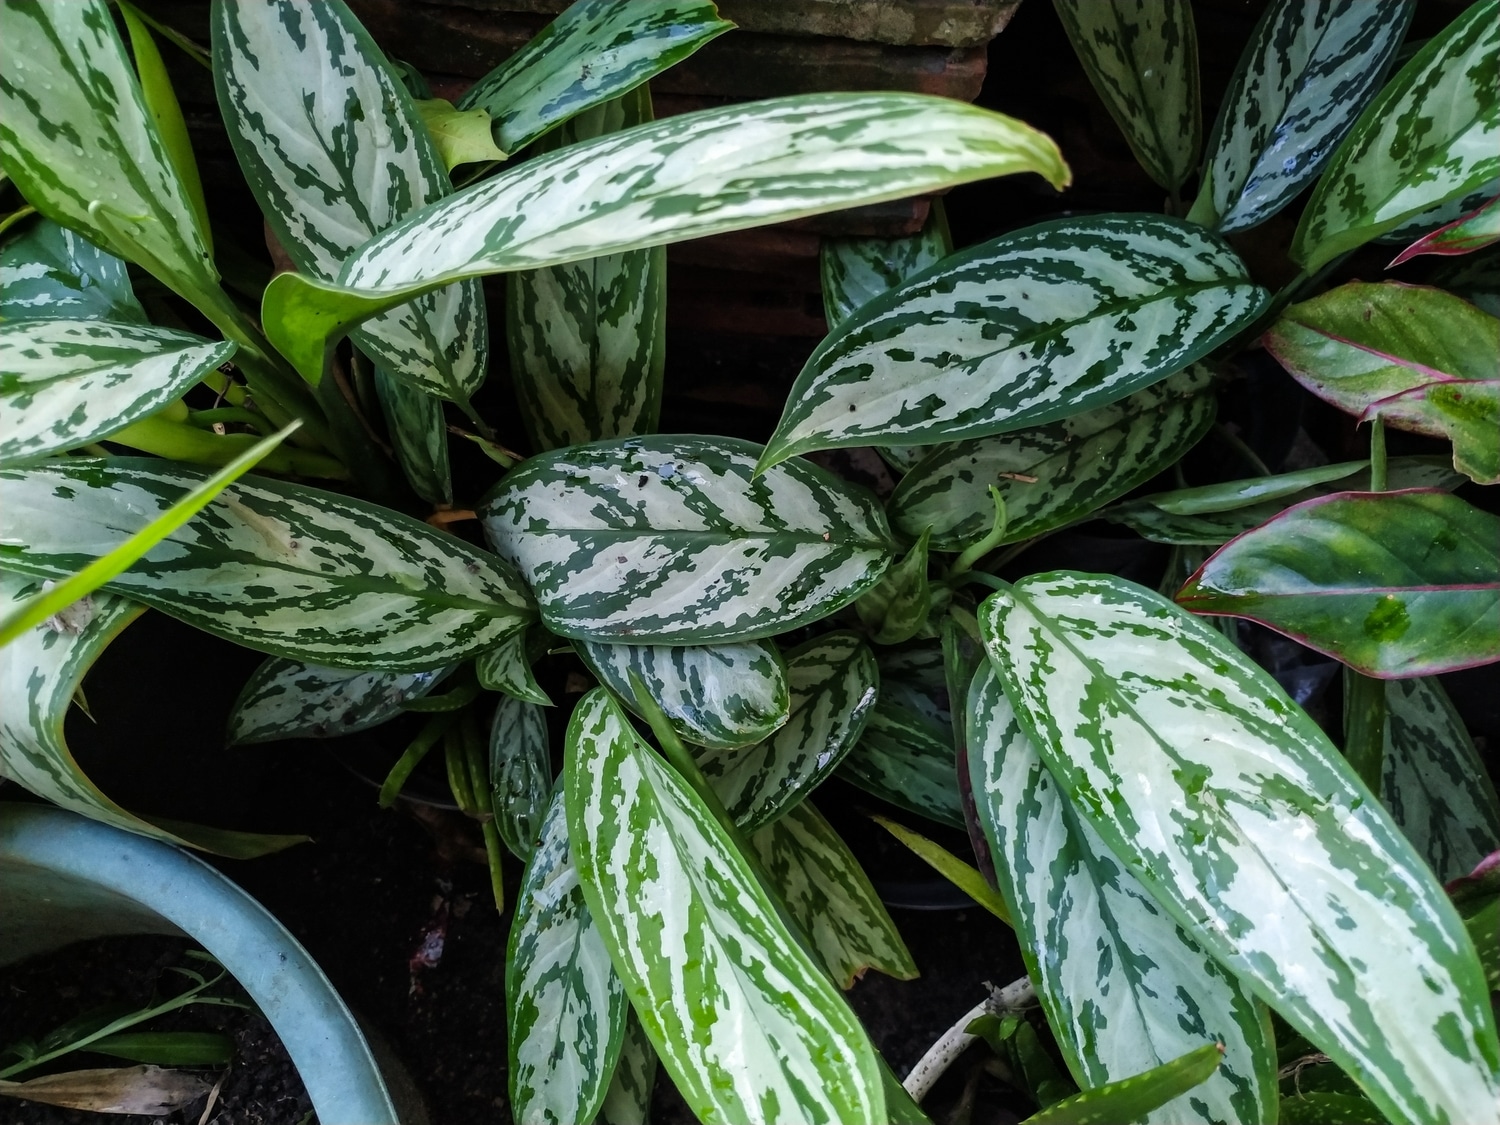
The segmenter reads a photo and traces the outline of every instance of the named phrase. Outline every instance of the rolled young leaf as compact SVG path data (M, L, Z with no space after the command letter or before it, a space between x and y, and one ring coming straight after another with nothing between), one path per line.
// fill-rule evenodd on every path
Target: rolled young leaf
M1437 678L1423 677L1385 681L1386 717L1384 739L1382 800L1415 849L1425 858L1438 879L1447 882L1467 874L1488 854L1500 846L1500 799L1468 732Z
M1033 575L982 604L979 619L987 650L1025 733L1078 813L1159 904L1202 947L1348 1072L1394 1120L1500 1122L1500 1050L1483 975L1462 924L1425 865L1320 730L1265 673L1212 627L1149 591L1120 579L1068 574ZM1391 972L1391 950L1402 950L1401 972Z
M1000 489L1008 519L1003 542L1019 541L1074 521L1145 482L1174 463L1203 437L1215 417L1211 372L1201 363L1117 402L1056 422L989 438L951 443L934 451L911 468L887 502L893 527L909 536L931 527L935 551L958 551L983 535L990 525L992 509L988 488Z
M1197 44L1192 8L1186 0L1113 0L1109 4L1090 0L1053 0L1055 9L1090 80L1142 167L1160 185L1174 192L1194 170L1201 141L1201 116Z
M1500 175L1500 86L1493 77L1500 62L1500 0L1477 0L1413 56L1364 111L1317 184L1294 236L1291 257L1309 271L1314 271L1339 254L1359 246L1432 207L1480 188Z
M787 721L790 705L785 665L775 645L768 641L706 646L620 645L578 641L574 649L604 685L610 688L624 705L639 713L631 674L636 674L681 739L699 746L724 749L750 745L768 737Z
M1267 296L1224 242L1196 226L1168 218L1131 215L1061 219L1016 231L957 254L859 309L818 346L799 375L761 467L810 450L881 442L900 445L989 436L1062 419L1111 403L1172 375L1218 346L1263 307Z
M701 800L643 744L606 691L597 688L580 700L568 728L565 771L569 836L586 900L644 1030L693 1113L707 1125L766 1122L785 1119L862 1122L881 1120L885 1106L877 1057L856 1017L787 930L744 859Z
M659 418L665 357L665 249L657 246L507 276L506 325L512 377L525 426L537 450L656 431ZM540 144L543 150L557 149L652 120L652 106L645 86L570 119Z
M534 625L509 636L497 646L481 654L475 661L475 671L479 684L486 690L503 692L516 698L543 706L551 706L552 702L537 682L531 664L540 653L532 650L539 634L542 639L535 647L540 648L545 644L545 631Z
M7 321L46 319L100 320L141 325L148 321L135 296L123 261L104 251L80 235L48 219L40 219L0 249L0 316Z
M529 161L425 210L367 243L345 264L336 286L289 274L272 280L261 309L268 335L303 373L321 370L325 347L356 323L445 283L486 274L549 266L907 196L1015 171L1036 171L1061 187L1069 175L1053 142L1020 122L952 101L907 93L803 95L687 114L616 133Z
M969 761L976 809L995 860L995 870L1031 976L1070 1071L1084 1088L1098 1087L1162 1065L1209 1038L1225 1045L1223 1065L1205 1085L1136 1120L1173 1125L1194 1121L1256 1124L1273 1118L1278 1097L1275 1048L1267 1011L1172 919L1072 808L1020 725L988 661L974 680L968 699Z
M0 323L0 466L9 466L94 442L167 407L234 353L235 344L148 325L87 320L47 319Z
M408 516L352 499L264 478L238 482L107 586L210 632L271 654L318 664L390 671L414 671L446 665L488 649L535 617L525 585L506 562ZM27 469L0 470L0 569L44 577L62 577L111 550L210 474L152 459L78 459Z
M553 782L547 719L541 706L506 695L500 700L492 720L489 736L489 802L499 835L511 853L523 860L528 859L537 845Z
M1282 210L1324 166L1375 92L1404 37L1415 0L1278 0L1267 7L1246 46L1222 103L1205 166L1204 181L1190 217L1225 232L1252 228Z
M1230 542L1207 561L1177 595L1177 602L1194 612L1244 617L1262 623L1375 678L1394 678L1455 670L1500 659L1500 561L1494 546L1500 539L1500 519L1440 490L1409 490L1389 493L1342 493L1302 503Z
M919 972L896 926L849 846L808 801L802 801L773 823L748 837L761 867L775 887L786 909L809 939L835 982L846 991L870 968L899 980L914 980Z
M618 643L701 644L754 640L806 624L836 611L879 580L894 553L884 515L873 497L806 462L790 464L757 478L753 474L760 447L737 439L686 436L638 438L573 447L533 457L505 477L479 504L489 542L518 567L537 597L546 627L561 636Z
M819 637L790 651L785 658L790 701L787 721L763 743L737 749L708 751L699 756L699 766L736 823L747 832L755 832L789 811L832 773L860 736L876 698L880 674L870 649L853 633L839 632Z
M926 528L917 533L917 541L904 557L895 562L877 584L858 599L855 604L857 615L875 644L899 644L916 635L929 618L931 598L928 578L930 533Z
M453 497L446 421L440 400L418 387L405 383L378 367L373 370L373 381L392 446L405 477L419 497L434 505L447 507L452 505Z
M370 37L341 0L304 5L288 0L217 0L211 16L216 94L236 157L270 227L300 270L315 278L332 281L344 260L360 245L414 211L451 194L451 183L414 103ZM465 404L486 375L488 347L484 304L478 283L471 281L428 294L365 324L353 334L357 343L387 373L429 393ZM316 372L302 372L315 384L323 374L321 361Z
M426 696L445 676L449 669L439 668L410 673L337 669L271 656L254 671L235 701L228 722L228 744L241 745L285 739L335 737L373 728L400 714L406 701Z
M563 789L558 786L541 823L537 846L525 868L507 948L505 978L510 1101L516 1125L557 1125L590 1121L602 1104L624 1040L628 1003L599 930L587 907L570 847Z
M472 86L458 102L460 109L483 108L495 119L495 139L503 150L513 154L557 125L590 108L627 93L694 53L698 48L735 26L720 18L712 0L636 0L628 5L611 0L581 0L571 5L511 57Z

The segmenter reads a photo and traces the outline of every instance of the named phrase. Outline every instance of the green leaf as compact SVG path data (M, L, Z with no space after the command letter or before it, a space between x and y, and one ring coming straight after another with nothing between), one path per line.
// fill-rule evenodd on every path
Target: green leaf
M874 657L862 640L853 633L839 632L821 636L788 652L785 663L790 703L787 721L763 743L731 750L710 750L698 756L700 768L735 821L747 832L756 832L790 810L833 772L861 735L877 694L879 675Z
M135 297L123 261L100 249L78 234L47 219L40 219L24 233L0 247L0 317L7 321L50 319L100 320L145 325L147 317Z
M1325 165L1383 79L1410 22L1415 0L1333 0L1327 3L1309 3L1304 0L1278 0L1267 7L1244 50L1216 120L1202 183L1191 217L1226 232L1251 228L1283 210Z
M107 586L236 643L295 660L368 670L415 671L453 663L492 647L534 616L524 584L505 561L401 514L360 501L280 481L260 478L236 484ZM170 509L183 492L212 479L206 473L151 459L78 459L27 469L0 470L0 568L42 577L61 577L118 547L154 517Z
M1277 475L1241 479L1147 496L1143 501L1166 513L1187 516L1222 513L1290 497L1322 484L1344 481L1370 466L1366 460L1318 466Z
M1200 363L1153 386L1111 404L1077 414L1065 420L989 438L952 443L934 450L907 473L887 504L894 528L909 536L931 527L935 551L959 551L990 529L993 507L988 491L991 486L1000 489L1008 519L1003 543L1023 540L1075 521L1166 470L1203 437L1215 417L1210 371Z
M1332 493L1335 483L1341 491L1369 491L1369 469L1360 469L1347 476L1341 471L1351 463L1334 466L1324 466L1273 477L1255 478L1157 494L1115 506L1101 513L1104 519L1125 525L1151 541L1177 545L1217 546L1266 522L1290 506ZM1417 488L1455 489L1466 478L1452 470L1449 458L1424 456L1389 458L1387 468L1390 490ZM1275 495L1292 479L1312 480L1326 472L1331 475L1328 481L1271 499L1260 498L1249 504L1241 503L1250 495ZM1157 505L1177 506L1180 500L1190 507L1215 509L1193 514L1175 514Z
M1210 1043L1140 1074L1085 1091L1054 1103L1040 1112L1025 1119L1024 1125L1114 1125L1122 1121L1151 1120L1147 1115L1195 1089L1212 1076L1220 1064L1223 1052L1219 1045ZM1186 1120L1179 1116L1170 1120Z
M1419 857L1314 723L1287 698L1275 681L1212 627L1157 595L1118 578L1048 573L1031 577L985 601L978 616L989 656L1025 732L1076 811L1158 903L1203 948L1356 1079L1383 1110L1396 1120L1493 1121L1500 1082L1500 1052L1482 973L1457 915ZM1391 972L1392 950L1401 950L1401 972Z
M211 17L215 88L235 155L266 220L300 271L318 280L333 280L344 260L371 237L451 193L451 183L414 102L377 47L341 0L323 0L307 8L286 0L216 1ZM426 294L369 322L353 333L356 343L389 374L428 392L464 405L485 377L488 351L485 306L477 281ZM315 385L323 375L322 349L315 366L301 371Z
M1115 1118L1181 1125L1187 1122L1236 1122L1253 1125L1273 1119L1277 1097L1275 1046L1267 1011L1153 900L1152 896L1076 812L1023 731L993 669L985 665L968 696L970 768L977 815L989 841L1001 892L1009 906L1026 963L1069 1069L1084 1087L1098 1087L1159 1066L1209 1038L1225 1045L1224 1065L1191 1097L1176 1098L1148 1116Z
M1500 61L1500 0L1480 0L1463 11L1437 35L1428 40L1367 107L1317 183L1294 237L1291 256L1309 272L1433 207L1480 188L1500 175L1500 87L1493 78Z
M1438 490L1411 490L1394 493L1342 493L1302 503L1234 540L1211 557L1178 593L1177 602L1196 613L1223 614L1257 621L1378 679L1430 674L1500 660L1500 559L1494 547L1500 540L1500 519Z
M31 0L6 0L0 11L0 34L7 46L0 54L0 161L27 200L46 216L85 235L93 243L152 272L175 291L188 297L217 287L217 278L191 203L147 108L116 31L108 5L101 0L57 4Z
M304 837L270 836L224 831L176 822L156 823L123 809L94 785L73 757L65 739L65 719L86 673L105 648L145 610L142 605L98 592L72 604L50 622L24 632L0 646L0 697L7 702L0 709L0 776L63 808L128 831L241 858L263 855L302 841ZM0 614L12 619L15 607L32 601L40 585L34 580L0 571Z
M565 766L569 833L586 900L644 1029L693 1114L708 1125L789 1119L846 1122L880 1121L885 1104L876 1054L858 1021L824 974L789 933L746 862L701 800L641 742L606 691L597 688L580 700L569 726Z
M650 1111L658 1064L658 1059L634 1012L627 1010L625 1035L619 1058L609 1086L593 1125L649 1125Z
M256 669L240 692L228 720L228 744L241 745L286 739L335 737L373 728L400 714L409 700L425 697L444 677L450 669L440 668L411 673L336 669L271 656Z
M149 30L140 13L134 6L121 0L118 4L130 41L144 105L151 117L173 169L192 208L197 224L197 233L211 256L214 249L206 202L187 127L164 63Z
M1143 168L1157 183L1174 192L1195 169L1201 138L1201 118L1197 42L1192 10L1187 0L1169 0L1099 3L1094 0L1054 0L1054 7L1091 82Z
M164 409L234 353L234 343L209 341L193 334L138 324L115 324L101 321L49 319L0 324L0 466L10 466L90 443Z
M1384 742L1382 800L1394 819L1440 880L1448 881L1466 874L1500 844L1500 798L1465 726L1436 678L1411 678L1385 682L1386 720Z
M392 446L406 479L419 497L434 505L452 506L453 497L446 421L441 401L418 387L405 383L378 367L373 369L373 381Z
M92 1053L121 1058L135 1062L174 1067L209 1067L226 1066L236 1057L235 1039L221 1032L187 1031L130 1031L104 1036L89 1043L87 1050Z
M458 103L462 109L481 107L494 115L496 141L508 152L516 152L557 125L582 112L628 92L694 53L697 49L735 25L720 18L711 0L645 0L623 5L613 0L583 0L570 6L520 50L472 86Z
M788 464L757 478L752 475L760 447L737 439L685 436L624 439L564 449L532 457L500 481L478 508L490 542L519 568L539 602L546 627L561 636L620 643L701 644L754 640L809 623L840 609L879 580L893 554L888 527L873 497L807 462Z
M1281 1125L1387 1125L1386 1119L1371 1101L1361 1096L1334 1092L1311 1092L1281 1099L1278 1119Z
M276 277L266 291L261 317L271 339L304 374L321 371L325 346L353 324L446 283L490 273L534 269L918 194L997 175L1034 170L1061 187L1069 175L1052 141L1017 121L951 100L896 93L802 95L685 114L586 142L526 162L437 204L368 242L345 264L336 286L292 273ZM621 169L617 175L599 176L599 168Z
M808 937L835 982L846 991L870 968L902 981L917 978L919 972L900 934L859 863L847 845L809 801L802 801L780 818L749 836L749 843L791 917Z
M929 618L930 594L928 575L928 549L930 532L924 528L917 535L917 541L906 555L889 568L880 581L855 602L856 613L876 644L899 644L915 636Z
M480 654L475 663L475 670L479 684L486 690L503 692L520 700L544 706L553 706L552 702L537 682L532 667L533 661L539 653L534 650L545 643L546 633L536 625L512 634L494 648Z
M830 331L868 302L933 266L953 252L952 238L939 200L934 200L928 219L918 234L895 238L824 238L820 245L820 275L825 318Z
M890 679L884 680L864 731L854 749L845 758L838 772L841 777L871 794L921 816L963 830L965 823L958 785L955 754L948 716L925 715L917 691Z
M1060 219L1014 232L959 253L862 307L824 340L802 369L762 463L768 465L807 450L882 442L899 445L988 436L1059 420L1111 403L1170 376L1217 347L1263 308L1267 293L1250 281L1241 262L1222 241L1197 226L1162 217L1131 215Z
M482 108L461 110L445 99L420 99L415 105L445 168L449 172L460 164L505 160L508 154L494 145L491 116Z
M523 420L537 450L656 431L659 416L665 356L665 249L656 246L532 271L517 271L506 279L506 323L512 375ZM552 150L652 120L649 91L643 86L627 96L588 110L567 122L542 142L543 149Z
M982 874L975 868L928 838L885 817L873 816L873 820L893 835L896 839L980 906L1008 925L1013 925L1009 910L1002 896L986 882Z
M790 701L785 666L776 645L764 640L746 643L704 646L630 645L577 641L575 650L602 683L611 689L625 706L641 714L631 681L632 673L638 676L675 731L684 741L700 746L725 749L751 745L769 737L788 720Z
M1266 347L1305 388L1341 409L1364 419L1377 416L1393 427L1453 439L1455 465L1482 483L1500 478L1500 320L1441 290L1392 282L1373 284L1352 282L1288 309L1265 336Z
M505 695L499 702L492 721L489 738L489 773L492 808L498 833L508 849L521 860L528 860L537 843L553 785L550 749L546 714L541 706Z
M590 1120L602 1105L624 1041L628 1004L601 934L586 903L572 852L563 791L560 785L547 807L536 846L525 870L507 950L505 976L511 1110L518 1125L566 1125Z
M1500 196L1491 199L1479 208L1420 238L1390 262L1387 268L1393 268L1415 257L1426 255L1457 256L1471 253L1500 241Z

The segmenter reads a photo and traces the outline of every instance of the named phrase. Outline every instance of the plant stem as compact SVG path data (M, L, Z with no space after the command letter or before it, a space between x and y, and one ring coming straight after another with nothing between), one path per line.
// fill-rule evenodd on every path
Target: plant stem
M902 1084L915 1102L920 1102L947 1070L977 1038L966 1030L973 1021L985 1015L996 1015L1030 1006L1036 1002L1034 987L1028 977L1023 977L998 990L963 1015L936 1041L913 1067Z
M990 485L989 492L994 508L994 514L991 529L984 537L966 547L949 569L943 580L948 583L971 570L974 565L1003 542L1008 526L1008 512L1002 495L996 486Z
M1388 470L1385 427L1382 418L1378 416L1372 420L1370 451L1370 489L1373 493L1386 491L1388 487Z
M440 713L426 724L389 772L379 791L378 803L381 808L389 808L394 802L410 775L421 761L454 722L456 713Z
M259 438L250 434L217 435L185 422L171 421L159 415L142 419L106 436L105 440L173 460L211 466L227 465L257 443ZM288 444L272 451L260 463L261 468L271 472L295 476L347 480L350 476L344 465L327 455L293 447Z
M483 795L483 809L479 819L485 847L493 899L498 913L503 915L505 910L505 890L502 864L504 848L495 823L491 798L492 789L489 764L475 714L472 708L465 712L460 725L460 732L464 747L471 794L478 806Z
M1344 706L1344 754L1350 765L1378 800L1381 795L1387 714L1385 683L1346 668L1344 682L1345 701Z
M229 406L204 410L190 411L186 420L190 424L199 428L211 427L215 424L244 424L252 427L262 434L270 432L269 423L262 415L239 407Z

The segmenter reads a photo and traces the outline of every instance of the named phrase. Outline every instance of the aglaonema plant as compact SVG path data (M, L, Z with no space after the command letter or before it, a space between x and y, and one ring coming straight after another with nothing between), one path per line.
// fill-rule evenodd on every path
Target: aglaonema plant
M1500 1056L1485 969L1494 953L1441 890L1500 844L1500 803L1434 673L1500 659L1500 523L1452 490L1495 480L1500 321L1464 299L1494 292L1480 267L1454 293L1385 280L1321 288L1347 256L1378 237L1450 257L1483 246L1500 171L1500 0L1477 2L1398 66L1410 0L1275 0L1246 48L1204 152L1191 7L1056 3L1087 72L1173 213L1064 217L955 251L941 212L907 240L827 240L821 265L830 333L805 365L769 443L660 433L665 244L1021 171L1067 183L1052 142L1019 122L953 102L899 94L818 94L654 120L646 80L729 27L703 0L581 1L449 110L422 103L338 0L214 3L211 62L224 125L289 269L264 287L258 317L221 286L182 136L160 125L171 92L136 20L133 72L106 5L5 2L0 164L37 212L1 250L0 567L12 603L107 556L268 433L303 423L244 476L76 606L0 649L17 700L0 725L0 770L55 802L145 833L167 831L109 804L67 754L61 718L87 665L143 605L268 654L229 719L236 741L347 734L415 709L430 717L385 787L391 798L423 754L442 746L457 803L483 823L499 900L502 848L525 860L505 969L512 1109L517 1121L642 1121L658 1060L703 1121L925 1121L839 993L867 968L910 977L916 968L860 866L807 796L834 773L922 817L978 831L1067 1076L1025 1087L1045 1121L1273 1121L1280 1111L1279 1051L1319 1057L1345 1110L1423 1122L1500 1121ZM1369 459L1192 486L1179 464L1215 426L1216 402L1238 352L1261 344L1311 393L1371 426ZM1045 573L1001 581L1040 537L1099 516L1174 550L1164 596L1108 574ZM1342 752L1236 644L1226 616L1260 621L1345 664L1348 714ZM504 449L474 403L494 339L478 278L506 274L502 334L530 456ZM1289 252L1304 272L1273 293L1223 238L1282 211L1312 186ZM599 683L573 706L556 779L537 661L564 649ZM147 322L122 263L149 273L224 335L218 342ZM901 480L885 503L798 454L875 445ZM459 191L428 123L489 122ZM452 430L491 454L498 482L454 481L447 454ZM1387 427L1448 440L1452 459L1386 457ZM473 501L489 551L448 533ZM1178 489L1133 495L1176 465Z

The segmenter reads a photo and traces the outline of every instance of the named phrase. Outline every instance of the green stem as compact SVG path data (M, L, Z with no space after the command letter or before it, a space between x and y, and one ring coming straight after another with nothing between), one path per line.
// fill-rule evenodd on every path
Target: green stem
M1386 491L1388 487L1388 468L1386 448L1386 435L1382 417L1377 416L1373 420L1372 425L1370 451L1370 489L1373 493Z
M189 412L185 422L199 428L208 428L215 424L244 424L252 427L262 434L272 432L266 419L261 415L241 407L230 406Z
M217 435L185 422L174 422L158 415L140 420L106 436L105 440L176 461L220 467L228 464L261 440L252 434ZM260 462L260 468L280 474L325 479L348 480L350 475L343 464L323 454L284 445L270 453Z
M465 754L471 792L477 800L480 793L485 795L483 815L479 818L485 846L493 899L498 913L503 915L505 910L505 888L502 864L504 849L494 818L492 803L489 799L492 792L490 769L483 740L474 711L470 709L464 715L460 728Z
M992 528L983 538L971 544L962 552L949 569L943 580L949 584L972 569L974 565L1003 542L1008 528L1008 511L1002 495L996 486L990 485L989 492L994 509Z
M1385 683L1346 668L1344 680L1345 701L1344 708L1345 743L1344 750L1346 760L1378 800L1381 794L1387 715Z
M450 725L445 741L445 767L450 789L460 811L470 817L478 816L479 810L469 776L461 722L455 722L456 729Z
M428 722L391 769L379 790L378 803L381 808L390 808L413 771L456 719L456 713L443 713Z

